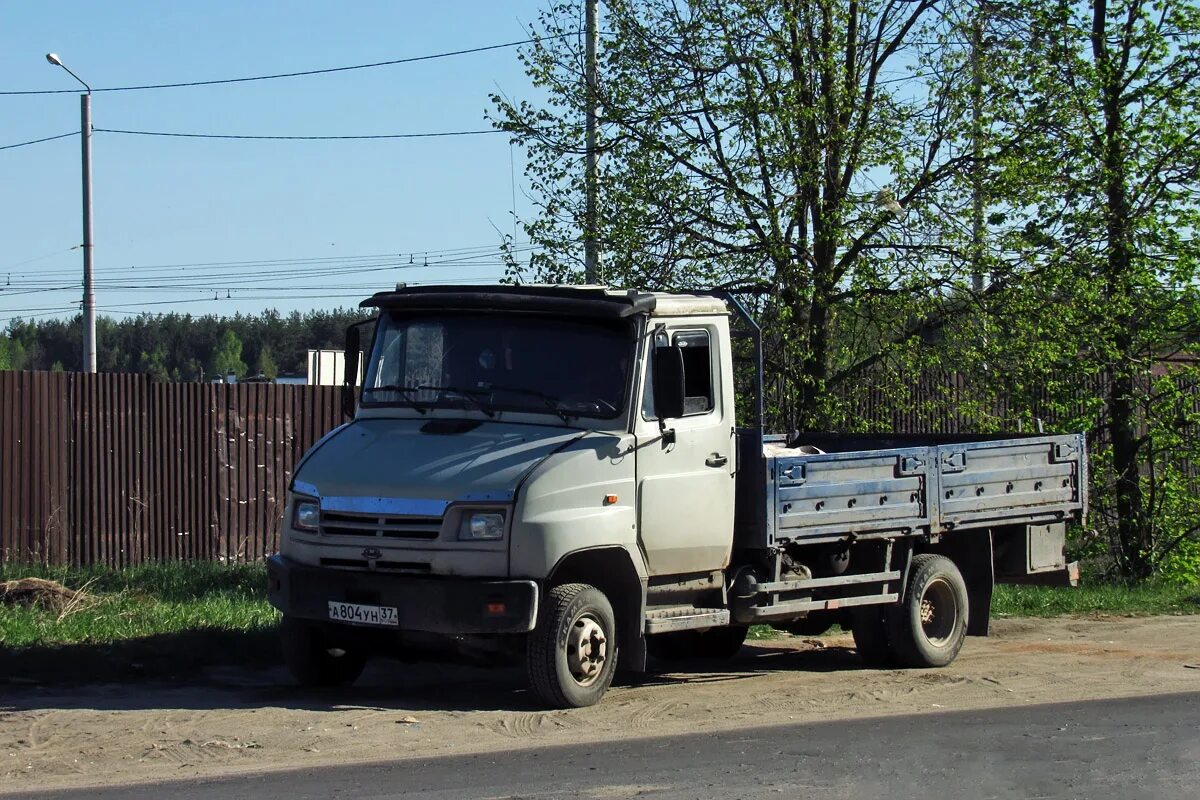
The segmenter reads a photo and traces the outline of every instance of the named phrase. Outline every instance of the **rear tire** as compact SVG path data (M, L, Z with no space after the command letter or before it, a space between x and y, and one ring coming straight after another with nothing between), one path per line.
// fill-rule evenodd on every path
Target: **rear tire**
M965 582L957 566L948 557L932 554L922 554L913 558L906 592L902 603L890 611L888 633L899 661L903 666L919 668L942 667L951 664L963 645L969 616L969 603Z
M694 658L699 659L726 659L734 657L740 650L748 633L748 626L729 626L698 630L686 630L652 635L647 637L647 650L655 658L666 661L676 661Z
M615 616L610 603L602 592L589 585L574 583L553 587L546 596L535 629L528 636L526 661L529 686L542 702L554 708L577 708L593 705L601 699L611 684L617 665L617 644Z
M352 684L361 674L367 659L362 649L353 647L332 647L321 624L291 617L283 617L280 629L282 647L285 664L293 677L302 687L327 687Z
M890 641L888 621L889 609L881 606L867 606L853 613L851 630L856 650L863 661L868 665L876 667L890 667L896 665L896 655Z

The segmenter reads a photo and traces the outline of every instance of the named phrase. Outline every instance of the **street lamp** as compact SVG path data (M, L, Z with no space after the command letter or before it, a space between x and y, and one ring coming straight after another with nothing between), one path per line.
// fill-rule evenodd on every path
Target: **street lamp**
M84 344L83 372L95 373L97 349L96 334L95 303L93 280L92 202L91 139L92 134L91 117L91 87L66 66L55 53L47 53L46 60L51 64L62 68L87 89L81 96L82 181L83 191L83 256L84 266L83 289L83 330Z

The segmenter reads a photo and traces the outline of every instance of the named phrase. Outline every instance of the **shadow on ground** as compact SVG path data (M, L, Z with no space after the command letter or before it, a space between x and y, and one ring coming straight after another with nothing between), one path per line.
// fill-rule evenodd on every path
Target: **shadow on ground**
M543 709L527 690L523 668L513 666L487 667L461 661L402 661L384 658L373 660L355 686L312 691L295 686L281 665L275 630L251 632L197 631L135 639L113 644L16 649L0 647L0 710L19 711L42 709L116 711L150 709L286 708L312 711L350 709L469 711L487 710L534 711ZM774 645L768 640L748 643L734 659L652 662L645 674L619 673L613 689L737 681L776 671L829 671L861 669L861 663L853 651L843 647L814 645L798 650L793 641Z

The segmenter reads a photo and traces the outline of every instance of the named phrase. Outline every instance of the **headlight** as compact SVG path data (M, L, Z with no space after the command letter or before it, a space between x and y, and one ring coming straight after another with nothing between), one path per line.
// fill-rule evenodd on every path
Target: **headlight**
M293 527L303 530L317 531L319 527L319 507L316 502L306 501L296 503L293 518Z
M465 516L459 530L459 540L497 540L503 538L505 521L503 513L493 512L476 512Z

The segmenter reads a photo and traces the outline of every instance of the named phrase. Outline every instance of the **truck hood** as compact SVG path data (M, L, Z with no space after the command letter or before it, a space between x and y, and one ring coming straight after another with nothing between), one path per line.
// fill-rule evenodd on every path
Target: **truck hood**
M316 445L295 473L295 492L323 497L359 497L452 502L462 500L511 500L520 480L550 454L587 433L577 429L475 420L362 419L336 430Z

